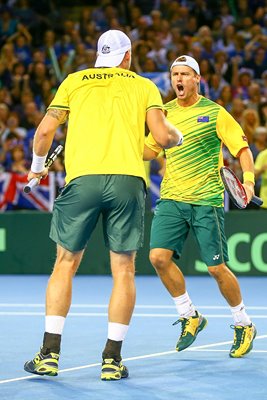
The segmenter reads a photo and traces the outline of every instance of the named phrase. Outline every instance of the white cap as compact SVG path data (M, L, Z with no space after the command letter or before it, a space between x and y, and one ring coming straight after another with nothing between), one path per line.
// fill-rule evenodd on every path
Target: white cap
M121 31L117 30L108 30L100 36L98 40L97 51L97 58L95 63L95 67L115 67L120 65L126 52L131 49L131 42L129 38L126 34Z
M191 67L199 76L200 74L200 70L199 65L196 60L192 57L187 55L183 55L179 57L178 57L172 64L170 68L171 71L173 67L178 66L186 66Z

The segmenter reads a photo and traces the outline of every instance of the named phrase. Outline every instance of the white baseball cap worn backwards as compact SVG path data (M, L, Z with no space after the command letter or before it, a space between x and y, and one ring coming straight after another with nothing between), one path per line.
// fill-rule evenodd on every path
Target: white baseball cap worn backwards
M131 42L128 36L124 32L117 30L109 30L104 33L100 36L98 40L97 51L97 58L95 63L95 67L115 67L120 65L126 52L131 49Z
M186 66L191 67L199 76L200 74L200 70L199 65L195 59L193 57L185 55L181 55L183 56L178 57L172 64L170 68L171 71L173 67L178 66Z

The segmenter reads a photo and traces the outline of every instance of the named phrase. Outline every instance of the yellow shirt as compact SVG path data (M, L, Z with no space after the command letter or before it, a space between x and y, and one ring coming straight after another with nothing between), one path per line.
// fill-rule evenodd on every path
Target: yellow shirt
M219 172L220 168L223 164L222 143L226 145L231 153L236 156L243 147L249 147L246 138L240 126L228 112L221 106L202 96L194 105L187 107L183 107L179 106L176 99L171 101L164 106L168 113L167 118L172 123L184 134L184 141L181 146L165 150L166 156L166 169L161 186L161 199L171 199L187 203L203 205L208 205L220 207L223 205L223 197L224 189ZM150 133L145 142L148 147L157 152L161 150L154 140Z
M160 92L154 83L148 79L140 76L133 72L119 68L93 68L70 74L62 83L48 108L69 110L68 128L65 147L66 183L79 176L91 174L116 174L131 175L141 177L146 181L146 177L144 165L142 158L144 145L146 112L153 108L163 108Z
M261 178L260 197L261 197L263 201L262 208L266 208L267 210L267 170L266 170L262 173ZM256 170L260 170L264 165L267 165L267 149L262 151L258 154L258 155L255 161L255 168Z

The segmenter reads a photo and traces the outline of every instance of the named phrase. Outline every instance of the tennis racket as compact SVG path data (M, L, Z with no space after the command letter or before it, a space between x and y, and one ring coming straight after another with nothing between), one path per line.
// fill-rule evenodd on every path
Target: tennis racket
M63 150L63 146L61 145L60 145L56 147L56 148L46 161L45 166L47 168L49 168L53 163L57 157L61 152ZM23 189L23 191L27 194L31 192L32 188L33 188L39 184L39 180L41 180L37 178L33 178L27 183Z
M244 188L242 184L233 171L229 168L225 166L224 166L220 168L220 173L225 189L227 192L230 198L233 202L238 208L243 209L247 207L248 203L248 201L246 193ZM254 195L250 201L259 206L263 204L263 203L262 199Z

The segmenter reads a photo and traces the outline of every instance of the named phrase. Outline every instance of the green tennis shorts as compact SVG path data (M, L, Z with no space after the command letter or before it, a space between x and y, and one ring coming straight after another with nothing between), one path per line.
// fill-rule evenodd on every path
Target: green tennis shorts
M102 219L104 238L106 246L111 250L115 252L125 252L138 250L143 245L145 200L146 192L144 181L139 177L123 175L86 175L75 179L65 186L55 201L50 231L50 238L64 248L73 252L83 250L96 226L101 214Z
M162 248L174 251L174 258L180 258L184 244L190 229L191 229L198 243L202 260L209 266L214 266L228 261L228 254L227 243L224 231L224 209L212 206L198 205L194 205L181 202L177 202L172 200L159 200L155 209L151 230L150 248Z

